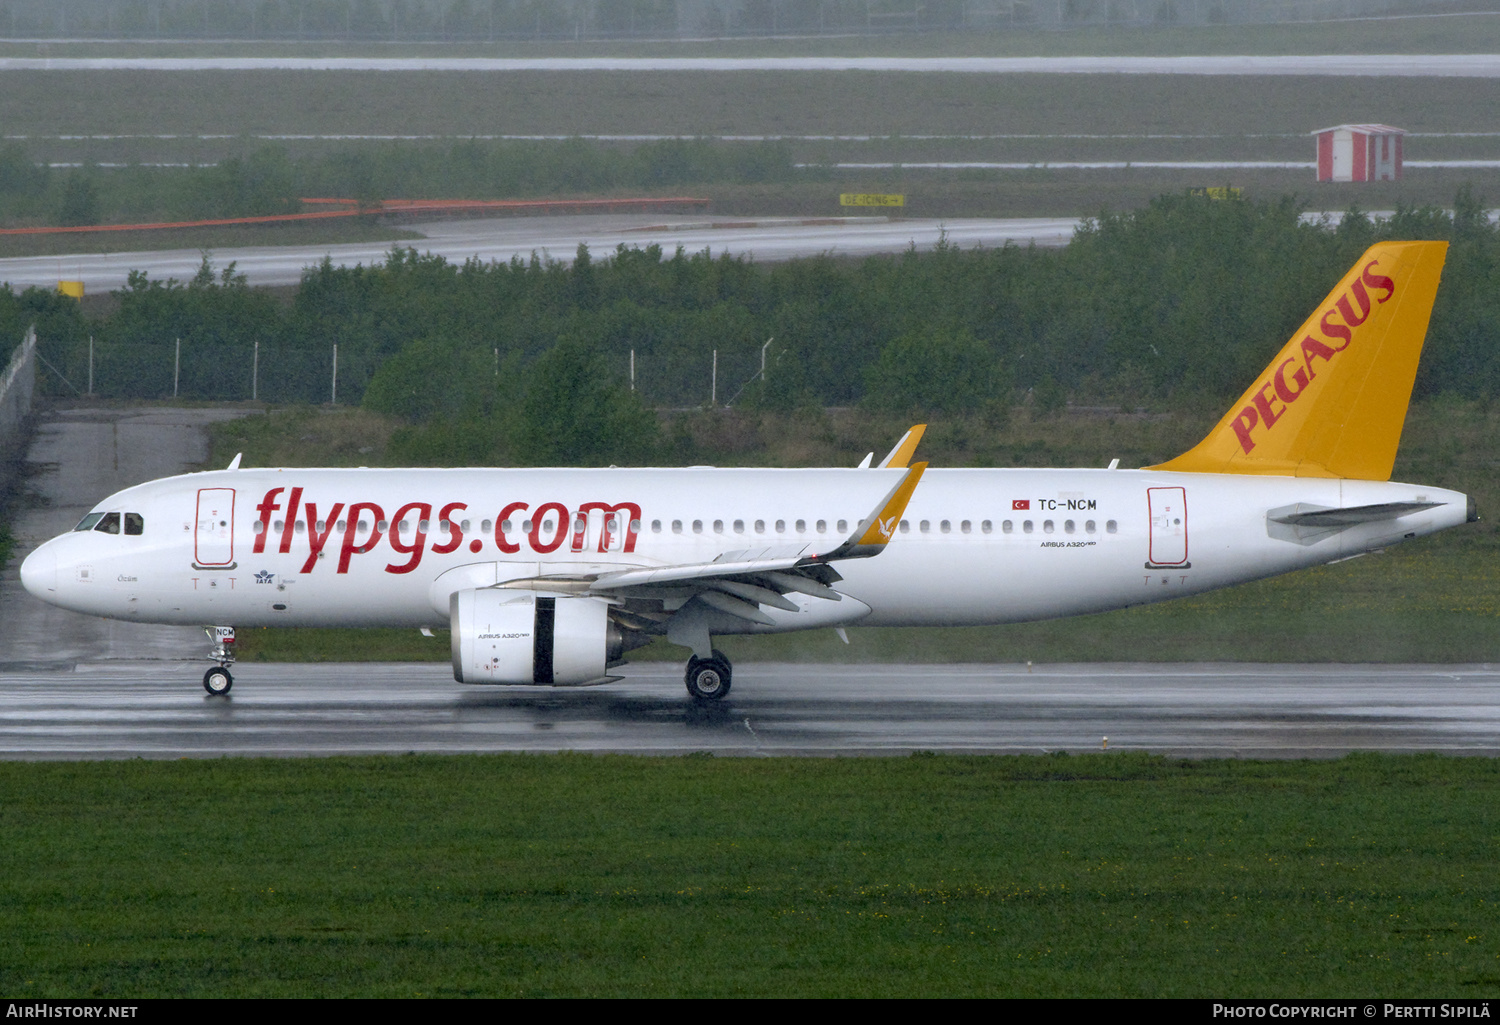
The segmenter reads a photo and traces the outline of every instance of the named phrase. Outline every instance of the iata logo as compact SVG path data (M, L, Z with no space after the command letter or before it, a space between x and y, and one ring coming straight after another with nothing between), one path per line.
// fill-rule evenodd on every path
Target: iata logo
M1284 360L1275 367L1268 378L1257 385L1251 395L1251 404L1242 408L1231 425L1245 453L1250 453L1256 445L1250 432L1258 426L1270 430L1316 378L1315 360L1329 363L1354 340L1353 330L1366 322L1373 308L1370 290L1383 291L1377 302L1382 305L1393 297L1397 287L1391 278L1372 273L1378 261L1371 260L1346 293L1337 299L1333 307L1325 310L1319 320L1322 339L1307 335L1300 341L1300 358L1293 356Z
M295 538L309 552L299 573L310 574L323 556L335 531L342 532L336 573L348 573L352 557L369 553L385 541L393 551L406 557L406 562L388 564L384 570L395 575L415 571L426 551L447 555L465 546L474 555L483 552L487 539L479 534L466 539L471 522L460 515L468 511L466 502L409 502L397 508L388 521L381 505L371 502L322 504L304 500L304 488L292 487L287 497L277 551L290 554ZM569 552L582 553L588 545L591 522L597 524L597 552L634 552L641 524L641 507L634 503L582 502L575 510L555 500L532 508L528 502L511 502L503 507L493 522L493 544L506 555L521 553L524 544L531 553L550 554L568 545ZM259 527L255 535L253 553L262 554L271 535L273 514L283 510L278 497L288 489L280 487L269 490L257 507ZM434 508L438 510L435 543L427 545Z
M274 574L268 570L263 570L258 572L254 576L257 584L269 584L273 582Z

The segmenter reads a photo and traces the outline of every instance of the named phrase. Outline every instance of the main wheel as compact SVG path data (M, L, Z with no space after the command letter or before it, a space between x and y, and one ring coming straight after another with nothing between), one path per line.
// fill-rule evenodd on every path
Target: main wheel
M203 686L210 695L219 696L227 695L232 687L233 679L227 668L216 665L205 673L203 679Z
M713 701L722 699L730 691L732 672L729 661L719 651L715 650L712 657L704 661L695 657L690 659L685 676L687 690L695 699Z

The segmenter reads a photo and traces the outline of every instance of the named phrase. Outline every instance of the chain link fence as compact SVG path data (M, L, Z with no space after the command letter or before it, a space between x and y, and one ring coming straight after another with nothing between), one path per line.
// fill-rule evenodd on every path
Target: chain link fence
M334 401L357 405L370 376L345 364L341 375L336 368L336 347L312 349L296 347L252 345L200 345L176 339L166 343L111 343L93 340L64 347L41 345L42 366L37 382L48 395L90 395L111 399L183 399L213 401L259 400L276 403L324 403Z
M55 396L89 395L107 399L230 401L358 405L380 364L367 353L339 352L338 346L311 348L276 345L196 344L187 338L163 343L118 343L90 340L63 345L39 344L38 391ZM732 405L746 397L760 373L762 352L734 348L667 357L661 354L626 353L609 357L607 362L618 383L633 389L648 406L659 408L690 408ZM509 372L497 351L494 362L496 375ZM774 350L767 374L776 372Z

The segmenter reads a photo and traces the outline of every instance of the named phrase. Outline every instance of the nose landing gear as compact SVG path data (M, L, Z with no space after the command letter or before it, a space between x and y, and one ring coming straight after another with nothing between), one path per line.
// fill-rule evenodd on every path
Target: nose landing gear
M696 699L702 701L720 701L730 690L732 675L732 667L727 657L716 648L709 659L690 658L686 667L685 681L688 692Z
M220 664L211 668L204 674L203 685L208 694L215 696L227 696L233 684L233 679L229 669L236 659L234 648L235 636L234 627L205 627L205 631L214 645L207 657Z

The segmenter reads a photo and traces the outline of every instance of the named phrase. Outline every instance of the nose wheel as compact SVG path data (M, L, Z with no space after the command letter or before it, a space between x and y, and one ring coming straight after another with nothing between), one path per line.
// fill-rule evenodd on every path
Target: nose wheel
M717 701L723 699L730 690L733 669L728 659L721 651L714 649L709 659L700 659L695 656L689 659L685 674L686 688L693 698L702 701Z
M205 672L203 679L203 685L207 693L213 696L227 696L234 682L229 668L236 660L234 645L235 641L234 627L205 627L206 633L214 645L207 657L218 664Z
M203 676L203 685L208 694L215 696L223 696L228 694L232 686L233 681L232 676L227 667L217 666L208 670Z

